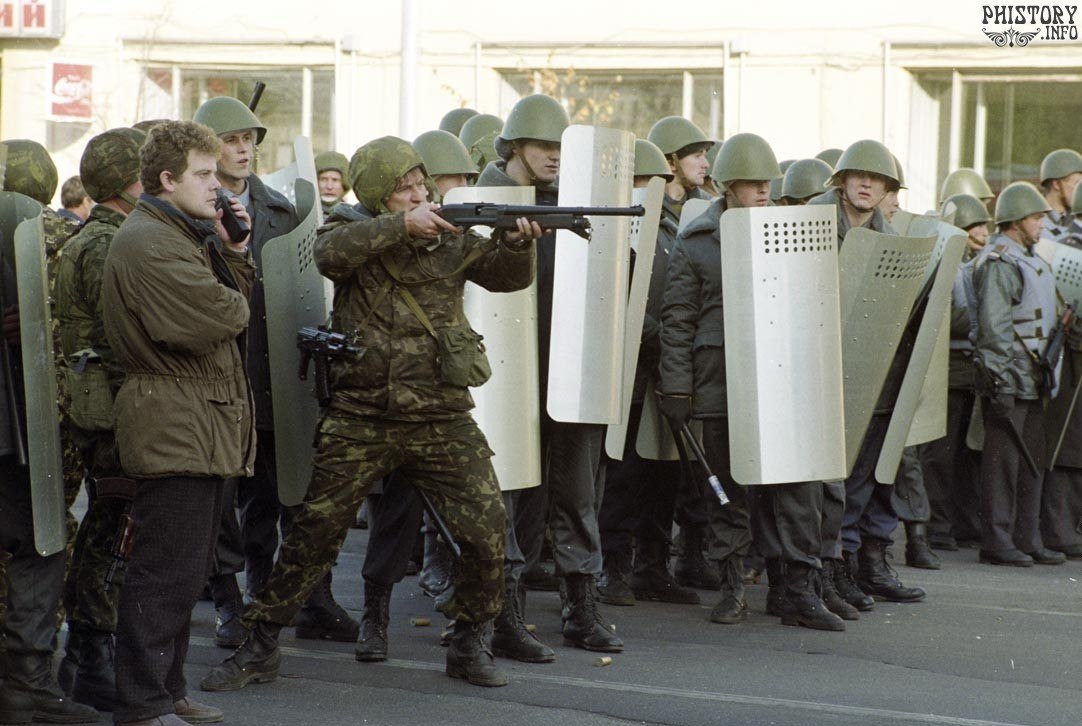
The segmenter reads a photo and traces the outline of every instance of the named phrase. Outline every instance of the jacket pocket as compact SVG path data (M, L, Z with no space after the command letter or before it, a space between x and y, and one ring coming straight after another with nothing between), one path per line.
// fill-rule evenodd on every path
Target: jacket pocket
M113 397L105 368L96 363L89 363L80 373L69 366L64 366L63 373L71 400L69 415L72 422L76 427L86 431L111 431L113 427Z
M206 403L207 411L206 419L210 427L209 436L211 447L211 472L224 476L231 476L242 470L244 465L243 461L246 407L245 402L238 400L222 400L208 399Z

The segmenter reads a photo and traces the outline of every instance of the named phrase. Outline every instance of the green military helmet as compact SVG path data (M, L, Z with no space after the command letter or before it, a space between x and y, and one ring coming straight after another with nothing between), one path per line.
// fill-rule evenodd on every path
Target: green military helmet
M1040 181L1042 185L1049 181L1063 178L1077 172L1082 172L1082 154L1072 149L1063 148L1055 150L1045 156L1040 166Z
M118 196L133 206L136 200L125 192L130 185L139 180L140 172L140 144L127 132L140 133L130 129L113 129L93 137L88 143L81 157L79 172L85 191L94 202L101 203Z
M991 221L991 217L984 202L971 194L955 194L943 201L941 211L945 214L952 205L954 209L953 225L966 231L973 226Z
M470 148L470 153L471 157L477 166L479 170L483 170L488 164L499 159L499 155L496 149L496 140L498 136L498 132L491 132L483 137Z
M457 136L467 120L478 115L478 111L470 108L456 108L449 111L442 117L438 127L439 130L445 131Z
M752 181L767 181L783 176L775 155L767 141L758 135L750 133L742 133L731 137L723 143L710 174L715 182L723 185L733 181L743 180Z
M833 174L833 169L828 163L818 158L796 160L785 172L782 184L781 197L797 200L803 200L823 193L824 186Z
M1008 185L1000 194L997 200L995 210L995 221L997 225L1022 219L1031 215L1050 211L1050 207L1041 193L1032 183L1019 181Z
M657 146L667 158L672 154L677 153L690 146L697 147L691 151L696 151L700 148L708 148L714 145L699 128L691 121L680 116L671 116L660 119L652 126L647 136L648 140Z
M350 162L349 169L350 182L357 198L365 208L374 214L390 213L384 202L395 189L399 180L414 168L420 167L423 173L428 176L422 157L409 143L402 139L391 136L385 136L369 142L356 150Z
M58 185L58 173L54 163L44 146L35 141L19 139L2 142L7 151L6 165L2 188L6 191L16 192L34 199L44 205L50 204Z
M986 181L979 173L970 168L959 168L948 174L941 187L939 196L941 202L952 196L960 194L967 194L985 201L990 200L994 195Z
M770 185L769 197L771 201L778 202L782 197L782 188L784 175L789 167L793 164L795 160L790 159L779 162L779 168L782 172L782 176L771 180Z
M657 146L648 140L642 139L636 139L634 153L634 171L633 176L658 176L664 178L666 182L672 181L674 176L663 154Z
M216 135L221 136L229 133L251 129L256 130L256 145L262 143L267 130L259 121L255 114L242 102L235 98L224 96L208 99L197 110L193 118L194 122L204 124L213 130Z
M503 160L510 160L513 149L513 140L538 140L553 143L560 143L564 130L571 124L566 110L554 98L541 94L535 94L520 99L511 110L495 143L496 151Z
M899 174L892 153L880 142L870 139L856 141L845 149L834 168L835 171L828 185L837 185L845 171L858 171L877 174L890 180L897 184L899 180ZM888 184L888 191L896 191L897 187Z
M1075 188L1071 205L1071 213L1075 215L1082 215L1082 184L1078 184Z
M351 188L349 176L349 160L341 153L334 151L325 151L315 156L315 163L317 176L324 171L336 171L340 173L342 180L343 192L348 192Z
M818 159L827 163L833 170L836 166L843 153L842 149L831 147L819 152L814 158Z
M483 169L490 162L498 158L495 146L495 140L502 130L503 126L503 120L496 116L489 114L479 114L468 119L462 127L459 137L479 170Z
M896 155L891 152L891 158L893 159L898 176L897 180L899 184L899 189L905 189L909 188L906 186L903 168Z
M154 127L167 121L170 119L151 119L149 120L142 120L132 125L132 128L141 132L145 135L149 134L150 130Z
M432 130L422 134L414 140L413 146L424 161L425 166L431 176L452 175L474 175L478 173L477 167L466 148L459 138L449 132L440 130Z

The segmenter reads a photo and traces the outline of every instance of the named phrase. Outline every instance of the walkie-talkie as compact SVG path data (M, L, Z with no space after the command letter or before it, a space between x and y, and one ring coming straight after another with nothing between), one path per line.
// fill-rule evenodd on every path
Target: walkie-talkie
M230 203L232 198L224 189L219 188L217 192L216 209L224 211L221 221L233 244L239 244L247 238L250 232L250 226L237 217Z

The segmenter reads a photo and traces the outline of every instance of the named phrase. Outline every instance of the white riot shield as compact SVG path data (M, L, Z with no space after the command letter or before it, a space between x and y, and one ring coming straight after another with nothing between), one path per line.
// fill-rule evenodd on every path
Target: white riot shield
M279 498L283 505L292 506L303 502L311 476L314 432L320 413L313 387L313 371L305 382L298 379L300 353L297 347L297 332L302 327L324 325L328 318L332 300L326 281L316 268L312 253L320 209L315 186L306 179L298 178L295 183L297 207L301 221L297 228L286 234L267 241L262 249L262 263L265 292L272 398L275 422L276 465Z
M282 194L296 207L298 203L295 187L296 179L306 179L318 190L318 177L315 166L314 155L310 139L304 136L297 136L294 140L294 162L272 173L260 176L261 181L269 187ZM321 205L317 203L317 225L322 222L322 210Z
M917 215L902 209L898 209L890 221L890 224L897 234L904 236L908 234L911 223L917 218Z
M949 308L945 312L940 327L927 376L924 380L905 446L913 446L943 438L947 433L947 411L949 374L950 312Z
M844 409L836 218L835 206L733 208L721 216L721 260L723 288L728 407L732 478L742 484L772 484L845 478L846 474Z
M502 491L538 486L541 480L539 364L537 329L537 286L535 281L526 289L510 293L493 293L471 283L465 287L464 308L470 323L483 337L492 372L490 380L472 391L475 403L474 417L494 452L493 465ZM486 202L519 205L533 205L536 191L532 187L465 187L449 190L443 203ZM490 234L491 230L477 226L474 231L481 235Z
M939 345L940 331L950 322L948 318L952 288L966 245L967 234L963 230L941 222L935 222L938 233L935 246L924 277L931 277L931 288L927 296L912 352L892 414L885 440L877 464L875 476L880 483L891 484L895 481L903 450L910 435L910 429L924 389L934 379L938 387L926 396L930 406L942 407L944 414L944 436L947 389L947 357L936 358L934 354ZM932 363L937 363L942 370L932 371ZM911 230L918 228L915 222Z
M621 423L608 426L606 438L606 452L612 459L622 460L629 424L629 415L649 289L657 243L657 237L664 192L664 180L659 177L653 177L646 188L633 189L632 204L643 204L646 214L640 218L633 218L630 246L636 253L625 321Z
M678 225L678 233L682 232L688 225L692 221L703 214L714 200L709 200L693 198L685 201L681 210L680 219Z
M915 238L880 234L864 228L854 228L847 233L839 255L841 315L845 406L844 416L846 433L846 472L852 471L869 423L921 285L935 242L935 237Z
M1046 409L1046 437L1047 465L1050 470L1056 461L1071 417L1078 403L1079 393L1082 389L1082 355L1067 348L1061 368L1059 392ZM1073 306L1077 314L1082 313L1082 249L1066 244L1049 243L1054 247L1051 263L1059 296L1068 304Z
M593 235L589 242L566 230L557 230L546 409L553 420L571 423L615 424L621 422L623 350L628 281L630 217L592 217ZM560 206L629 206L631 201L634 135L626 131L573 124L563 132L559 200Z

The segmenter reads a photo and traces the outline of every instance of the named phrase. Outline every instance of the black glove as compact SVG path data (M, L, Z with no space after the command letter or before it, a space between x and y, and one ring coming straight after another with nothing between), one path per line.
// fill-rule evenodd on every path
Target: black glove
M680 429L690 421L692 414L692 400L690 396L684 395L667 395L657 391L657 404L660 412L675 428Z
M989 399L990 414L997 420L1007 420L1010 416L1015 404L1015 398L1012 394L1000 393Z

